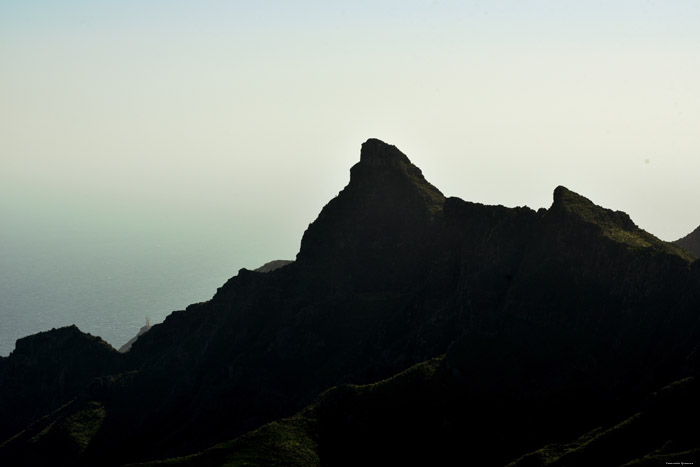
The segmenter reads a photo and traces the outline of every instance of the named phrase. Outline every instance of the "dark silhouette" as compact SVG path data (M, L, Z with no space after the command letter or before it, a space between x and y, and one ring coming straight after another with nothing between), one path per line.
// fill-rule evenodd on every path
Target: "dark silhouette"
M700 226L692 232L686 236L680 239L673 242L675 244L684 248L692 253L696 258L700 256Z
M700 341L700 263L687 251L639 229L625 213L608 210L563 187L556 188L550 209L504 208L445 198L397 148L373 139L363 144L360 162L352 167L349 185L326 205L304 234L297 260L264 273L243 269L220 288L211 300L177 311L136 340L125 355L72 327L21 339L11 356L0 360L0 462L4 465L121 465L205 452L172 462L176 465L222 465L238 461L256 465L466 465L641 465L676 460L691 462L698 450L698 345Z

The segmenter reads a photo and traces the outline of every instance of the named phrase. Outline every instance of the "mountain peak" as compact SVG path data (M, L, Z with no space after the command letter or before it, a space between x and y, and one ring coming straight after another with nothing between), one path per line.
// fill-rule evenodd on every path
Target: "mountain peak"
M597 205L587 198L574 192L563 186L558 186L554 191L553 202L550 212L559 218L572 219L591 225L597 226L602 234L609 239L635 250L643 249L678 256L687 261L692 261L692 256L682 249L670 243L664 242L640 228L634 223L627 213L620 211L614 211Z
M400 151L396 146L388 144L378 139L370 138L362 145L360 163L364 165L375 166L393 166L397 167L411 165L411 163L407 156Z
M588 199L568 189L567 187L560 185L555 188L553 195L554 203L555 205L563 203L567 203L575 199L584 200L591 203Z
M621 211L614 211L597 205L587 198L574 192L563 186L559 186L554 190L553 199L552 211L573 215L586 222L598 225L604 229L608 229L613 228L627 230L637 230L638 228L627 214Z
M444 195L424 178L421 170L410 161L408 157L395 146L386 143L378 139L372 138L363 143L359 162L352 167L349 188L369 192L382 197L393 197L399 195L412 197L405 189L418 196L419 203L433 213L441 210L445 200Z
M696 257L700 257L700 226L692 232L684 237L673 242L675 244L691 252Z
M325 206L319 216L309 227L303 237L298 259L321 258L336 258L343 255L353 259L362 250L371 250L373 255L378 251L396 250L396 255L411 256L407 252L419 245L434 216L442 210L445 200L444 195L425 179L420 169L411 163L407 156L394 146L377 139L369 139L362 145L360 160L350 169L350 182L338 195Z

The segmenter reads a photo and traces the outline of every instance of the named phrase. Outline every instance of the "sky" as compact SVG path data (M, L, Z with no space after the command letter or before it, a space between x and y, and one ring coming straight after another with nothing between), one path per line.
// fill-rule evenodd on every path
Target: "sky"
M0 178L4 210L32 210L43 216L94 214L139 223L154 212L204 223L215 215L227 230L245 224L252 241L274 229L270 255L293 256L303 230L323 205L347 183L349 167L358 160L360 143L373 136L400 147L445 194L488 204L550 206L553 188L562 184L607 207L627 211L640 226L666 240L677 239L699 226L700 165L700 3L692 1L353 1L197 1L44 1L0 2Z
M346 185L363 141L376 137L399 147L444 194L471 201L509 206L550 207L555 186L563 185L606 207L627 212L639 226L665 240L679 239L700 225L700 137L700 1L652 1L393 1L174 1L0 0L0 258L68 248L78 254L86 245L148 254L153 244L188 262L199 254L217 259L222 276L278 258L294 259L303 233L325 204Z

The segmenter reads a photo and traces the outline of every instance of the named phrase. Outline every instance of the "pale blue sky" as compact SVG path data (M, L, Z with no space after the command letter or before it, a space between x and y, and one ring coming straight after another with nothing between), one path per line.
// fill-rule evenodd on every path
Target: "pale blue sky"
M241 259L241 266L279 257L293 258L305 227L347 182L349 167L358 160L360 144L371 136L400 147L445 194L491 204L549 206L553 189L561 183L605 206L627 211L640 226L668 241L682 236L700 224L700 182L700 84L700 3L693 1L342 1L253 2L231 1L30 1L0 1L0 209L7 220L29 210L37 223L53 218L82 230L138 229L150 223L154 232L186 230L194 219L204 230L209 223L238 244L260 245L256 253Z
M294 259L303 233L329 199L345 186L363 141L374 136L400 147L446 195L484 203L548 208L554 188L562 184L609 208L626 211L643 228L666 240L678 239L700 225L700 137L700 2L692 1L236 1L152 1L0 0L0 324L0 354L8 354L19 336L73 323L119 346L135 334L148 314L157 323L173 310L207 298L241 267L253 268L275 258Z

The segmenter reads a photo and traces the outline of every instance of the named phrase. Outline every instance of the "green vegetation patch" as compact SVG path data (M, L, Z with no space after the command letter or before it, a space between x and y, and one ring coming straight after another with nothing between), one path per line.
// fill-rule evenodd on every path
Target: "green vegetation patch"
M85 407L62 420L60 425L55 428L60 430L83 452L99 429L106 415L106 411L102 404L95 402L88 402Z
M359 395L365 395L382 392L393 393L397 386L402 387L412 387L413 385L432 381L436 376L439 368L444 359L444 355L436 358L417 364L394 376L376 383L359 386L355 386L356 390Z
M175 466L188 467L211 466L229 466L233 467L244 466L319 466L320 462L317 451L317 444L311 433L310 427L313 421L300 414L294 417L271 423L231 441L225 442L206 450L199 454L138 465L143 467L148 466Z
M445 201L444 195L434 186L424 178L420 170L414 166L409 166L407 170L407 175L412 182L418 189L422 196L426 201L429 212L432 214L442 211Z
M360 396L363 400L389 397L395 394L398 389L431 381L435 378L440 364L444 358L440 357L414 366L386 380L362 386L348 385L332 388L324 392L315 403L309 406L293 417L270 423L231 441L224 442L200 453L184 457L137 465L141 467L173 466L184 467L225 466L320 466L319 450L317 433L320 415L339 403L346 404Z

